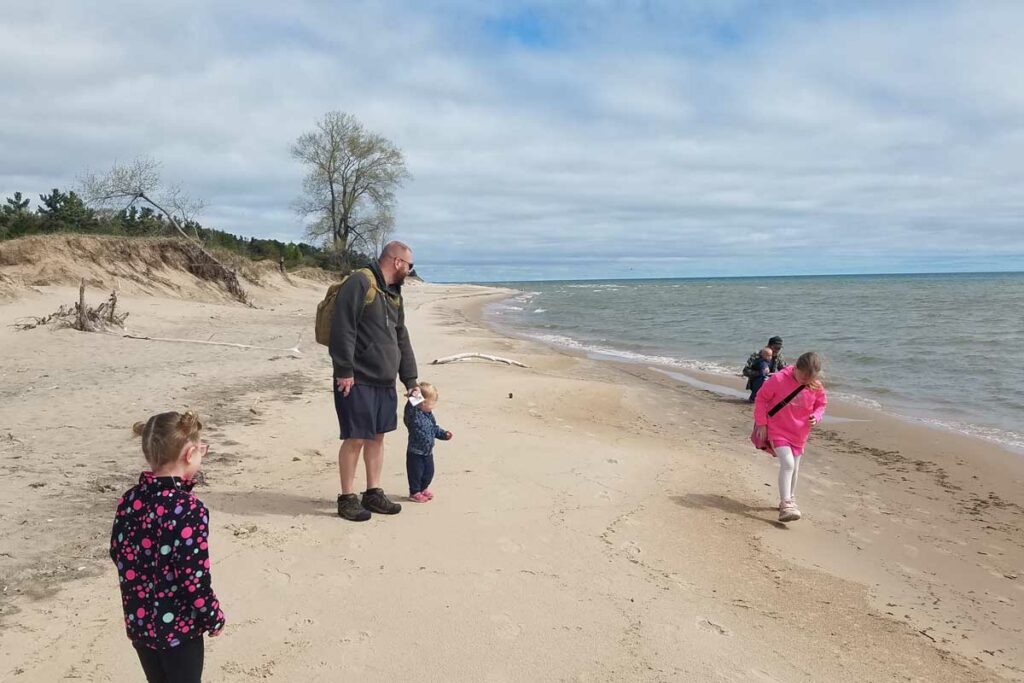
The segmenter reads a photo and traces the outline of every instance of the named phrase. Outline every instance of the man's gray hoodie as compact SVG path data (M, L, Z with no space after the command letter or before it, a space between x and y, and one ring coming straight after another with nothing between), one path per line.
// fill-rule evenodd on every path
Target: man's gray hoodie
M393 386L397 375L408 390L416 387L417 365L405 324L401 287L397 285L387 286L378 264L374 263L370 267L375 276L378 292L371 304L363 305L371 285L364 273L354 272L339 288L332 322L329 349L332 358L335 378L354 377L357 384Z

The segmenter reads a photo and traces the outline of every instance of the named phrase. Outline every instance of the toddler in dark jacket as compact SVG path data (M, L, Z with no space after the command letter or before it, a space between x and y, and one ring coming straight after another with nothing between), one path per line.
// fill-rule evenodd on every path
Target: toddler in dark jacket
M429 489L434 473L433 451L435 439L448 440L452 439L452 433L439 427L433 414L438 398L437 389L431 383L422 382L418 384L423 401L416 404L407 401L404 412L404 422L409 432L406 460L410 494L409 499L415 502L423 503L433 499L434 495Z

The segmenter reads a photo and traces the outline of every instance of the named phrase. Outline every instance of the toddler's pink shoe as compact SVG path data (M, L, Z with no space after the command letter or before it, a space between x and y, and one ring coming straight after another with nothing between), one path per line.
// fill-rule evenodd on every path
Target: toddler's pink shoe
M417 492L409 497L409 500L419 503L424 503L430 500L423 492Z
M426 500L431 500L434 498L434 494L428 489L424 489L421 493L428 499Z

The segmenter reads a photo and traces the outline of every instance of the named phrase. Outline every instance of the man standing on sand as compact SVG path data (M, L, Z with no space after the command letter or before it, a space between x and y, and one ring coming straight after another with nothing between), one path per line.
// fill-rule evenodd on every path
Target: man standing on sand
M395 386L396 374L401 380L410 395L418 394L416 362L405 325L401 286L413 267L412 250L404 243L393 241L385 246L377 262L369 267L373 275L372 281L366 272L356 271L346 279L338 291L334 315L332 319L329 349L333 363L334 397L340 430L339 468L342 491L337 500L338 516L351 521L367 521L373 512L390 515L401 512L401 505L391 501L380 487L386 433L397 429L397 394ZM353 489L360 453L365 463L367 486L361 501Z

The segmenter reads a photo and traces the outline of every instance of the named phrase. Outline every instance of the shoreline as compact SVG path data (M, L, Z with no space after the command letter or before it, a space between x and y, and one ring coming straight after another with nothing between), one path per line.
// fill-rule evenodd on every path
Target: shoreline
M1024 542L1019 532L1024 526L1024 457L1004 445L841 399L831 399L825 421L812 435L807 447L826 459L858 457L862 462L851 465L839 461L821 474L801 470L802 479L814 478L826 491L836 486L825 481L829 475L845 482L857 481L868 492L875 477L885 478L896 487L887 495L867 493L845 512L831 511L824 534L820 529L801 544L774 537L768 545L783 558L867 586L873 607L890 616L902 616L906 622L918 625L923 636L965 654L970 652L977 664L1015 648L1007 667L1024 681L1024 651L1016 641L1024 631L1023 624L1004 629L994 620L988 625L1004 631L992 647L963 648L966 627L954 618L942 628L932 627L935 605L944 600L960 602L966 614L981 607L974 594L981 591L1002 620L1024 597ZM541 345L555 353L608 366L649 385L680 393L699 401L711 401L718 413L730 412L711 429L717 435L728 432L730 457L767 460L747 443L753 413L740 379L692 369L626 360L548 342L499 324L481 306L476 312L478 321L498 335L508 335L527 343ZM915 530L929 527L936 510L921 507L919 497L948 510L949 520L963 515L976 523L964 525L965 534L952 540L963 552L959 566L945 568L964 582L962 586L932 570L931 562L948 565L949 547L921 534L916 543L906 542ZM764 486L775 487L772 470L762 481ZM999 557L1001 561L973 561L971 554L982 559ZM882 548L878 554L863 552L873 545ZM759 476L747 477L751 488L756 487ZM900 505L913 506L912 514L900 511ZM861 510L866 498L875 510ZM972 625L985 628L976 614ZM999 511L999 520L986 515ZM868 467L870 475L856 471Z
M644 356L629 359L624 352L607 353L587 346L581 342L571 340L575 346L543 338L530 329L502 323L491 313L482 309L478 314L479 320L497 334L509 336L541 344L561 352L578 355L596 361L650 367L669 375L678 374L677 380L699 388L733 398L746 396L749 392L744 390L745 380L736 372L704 370L700 368L702 361L689 361L679 360L677 365L659 362L659 358ZM886 407L876 400L854 394L830 392L829 413L836 408L857 415L849 419L861 421L894 420L912 428L938 432L955 437L964 438L1004 452L1007 457L1024 458L1024 443L1006 440L1010 437L988 436L984 432L993 430L1000 432L1005 430L983 425L966 425L976 431L961 429L949 422L951 416L918 416L902 414L896 409ZM508 298L500 298L487 305L499 304L523 293L519 290L499 289L510 292ZM685 363L691 363L699 367L690 367Z
M399 516L356 525L338 520L333 509L337 491L336 436L326 352L304 336L299 355L219 347L151 344L113 336L0 330L11 361L0 370L6 390L20 397L0 415L0 450L11 467L0 488L0 566L9 588L0 620L3 675L30 682L78 678L123 683L138 678L122 628L115 572L106 555L112 504L141 468L137 442L128 435L131 422L159 409L197 407L214 448L199 495L211 510L214 585L229 617L226 633L207 647L207 676L211 681L334 680L341 674L386 682L415 671L450 681L891 680L1024 680L1018 610L1024 582L1004 576L1022 568L1020 488L966 516L949 504L1000 478L981 460L971 473L926 459L910 448L869 448L835 426L816 434L800 484L806 519L788 528L773 521L774 463L746 445L750 409L642 367L596 361L493 332L479 318L485 303L507 293L473 286L416 285L407 291L407 314L421 372L441 390L437 421L456 436L437 447L436 500L425 506L404 501L403 432L389 438L383 485L406 507ZM264 309L140 296L122 297L141 333L180 338L210 326L220 340L284 348L309 326L323 286L307 284L278 291ZM71 290L50 289L0 308L6 319L64 300ZM432 366L430 359L473 351L522 360L529 369L475 361Z

